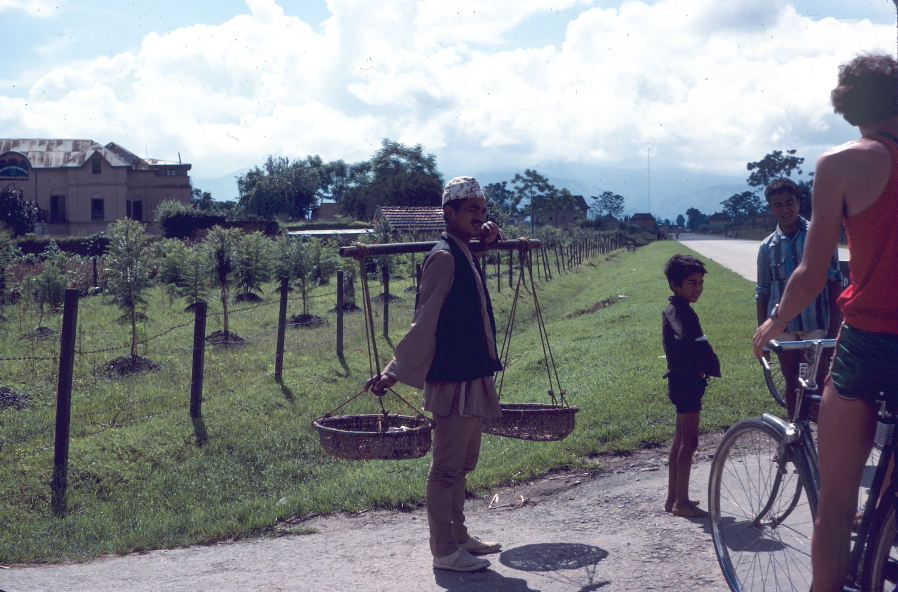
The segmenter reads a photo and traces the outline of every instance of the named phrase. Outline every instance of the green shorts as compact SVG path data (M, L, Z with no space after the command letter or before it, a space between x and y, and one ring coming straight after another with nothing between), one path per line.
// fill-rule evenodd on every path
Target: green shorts
M830 375L836 391L842 398L850 400L858 399L870 402L885 399L898 404L898 334L878 333L866 331L845 325L841 328L836 347L836 353L832 363Z

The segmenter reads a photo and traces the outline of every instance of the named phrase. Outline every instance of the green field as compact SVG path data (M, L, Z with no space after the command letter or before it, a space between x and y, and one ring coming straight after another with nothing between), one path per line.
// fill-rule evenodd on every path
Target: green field
M107 384L87 379L89 367L116 353L94 353L83 365L75 386L73 414L92 417L71 444L68 515L57 519L49 509L53 446L35 446L34 439L0 450L0 564L81 560L106 554L278 534L287 525L309 515L377 507L407 509L422 502L428 458L402 461L345 461L325 455L309 422L358 393L369 373L359 315L350 317L345 364L333 356L333 326L302 334L292 329L282 386L271 377L277 304L235 314L231 327L243 336L260 336L243 349L209 350L203 416L210 440L197 447L182 392L189 375L189 324L156 341L172 342L170 353L161 346L146 355L169 357L160 372ZM562 442L540 443L485 436L480 464L467 483L475 491L530 478L561 466L600 470L600 453L663 445L673 432L674 412L666 397L659 317L670 293L660 269L670 255L688 250L670 240L591 259L537 287L562 385L570 402L580 407L575 432ZM749 344L755 321L752 283L710 262L703 298L694 306L721 361L724 378L711 380L705 399L702 430L722 430L738 419L773 408ZM512 402L547 402L547 379L531 302L524 298L519 307L502 399ZM28 430L30 425L52 423L52 400L36 400L33 408L0 410L0 439L9 441L8 430ZM129 329L114 324L114 311L83 299L81 349L92 350L91 337L104 330L121 332L124 340ZM149 336L190 319L190 315L160 312L172 309L160 295L151 303L150 320L160 326L141 329ZM410 318L410 305L396 305L390 340L399 340ZM500 328L510 308L511 290L495 293L495 279L490 286ZM377 412L375 397L365 394L342 410L351 413ZM32 362L31 376L53 375L52 362ZM11 312L4 334L11 335L26 328ZM2 357L18 348L10 336L0 347ZM397 390L416 405L421 396L411 388ZM381 357L389 354L390 342L380 339ZM403 405L390 399L391 411L403 411ZM218 329L214 316L208 330Z

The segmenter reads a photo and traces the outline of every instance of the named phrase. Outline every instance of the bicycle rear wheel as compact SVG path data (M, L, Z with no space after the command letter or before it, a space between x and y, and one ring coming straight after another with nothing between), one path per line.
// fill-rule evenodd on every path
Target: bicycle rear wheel
M893 502L895 491L890 486L881 505L876 511L873 522L873 533L869 539L865 555L863 571L863 590L873 592L891 592L898 589L898 525L896 525L896 510Z
M786 448L783 453L788 456L780 463L780 447L785 431L758 418L750 418L739 422L730 428L719 444L712 463L709 485L709 507L714 545L723 574L733 592L792 591L807 592L811 584L810 542L817 499L809 474L808 461L801 448Z

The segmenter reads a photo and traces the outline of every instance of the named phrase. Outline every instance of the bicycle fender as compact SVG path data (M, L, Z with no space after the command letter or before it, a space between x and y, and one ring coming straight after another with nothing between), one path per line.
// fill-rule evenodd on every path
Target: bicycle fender
M790 429L791 425L781 418L775 415L767 413L764 413L760 419L766 424L784 434Z

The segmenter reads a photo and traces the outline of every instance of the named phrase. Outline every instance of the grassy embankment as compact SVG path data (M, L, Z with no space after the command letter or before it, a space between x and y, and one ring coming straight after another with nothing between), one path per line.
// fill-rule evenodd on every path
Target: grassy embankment
M203 413L209 436L208 445L196 447L186 409L128 422L71 441L69 516L55 519L49 508L52 447L17 460L0 459L0 564L77 560L108 554L277 533L286 520L311 514L376 507L411 508L422 501L428 457L416 460L352 462L326 456L309 421L357 393L369 370L363 348L346 354L348 369L321 348L314 357L295 352L287 363L284 390L263 373L245 388L231 389L208 378ZM660 271L664 260L684 247L670 240L594 259L540 286L540 299L560 376L570 402L580 407L577 430L563 442L539 443L485 436L479 469L468 478L473 490L532 477L558 467L598 468L596 454L664 444L673 431L674 413L666 398L663 352L660 343L660 313L670 293ZM722 363L725 378L712 381L706 395L701 429L720 430L741 418L772 408L749 344L755 317L751 283L711 262L704 295L695 307ZM531 304L525 299L519 308L504 397L515 402L547 402L547 383ZM253 351L209 352L209 366L222 370L252 364ZM261 323L255 331L271 330L274 305L237 319L236 331L250 333L241 323ZM115 396L138 397L167 381L183 385L184 377L166 379L152 375ZM87 384L76 385L74 414L85 413L78 405L105 405ZM493 295L500 328L510 305L509 289ZM373 397L366 395L347 406L350 413L375 412ZM402 335L408 317L390 330L394 341ZM419 395L404 387L401 394L417 405ZM0 418L3 422L20 411L5 410Z

